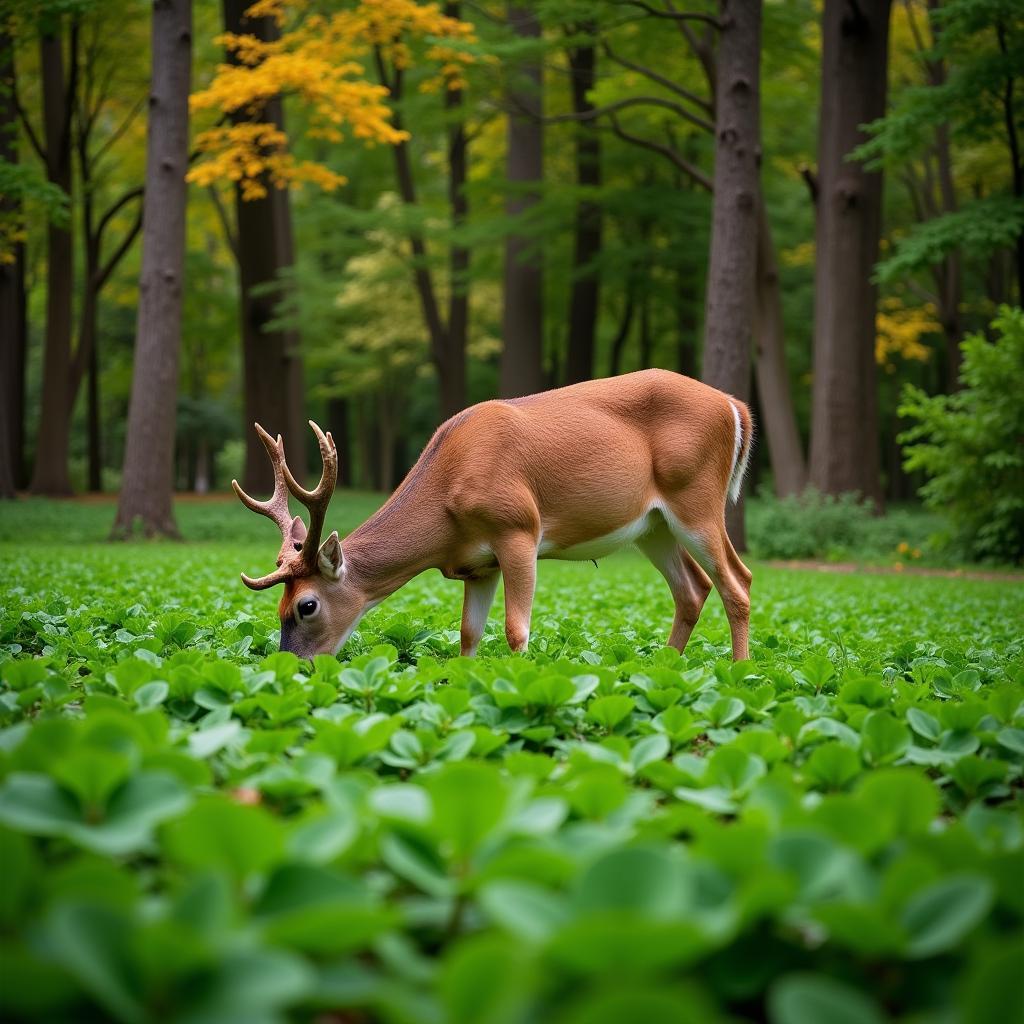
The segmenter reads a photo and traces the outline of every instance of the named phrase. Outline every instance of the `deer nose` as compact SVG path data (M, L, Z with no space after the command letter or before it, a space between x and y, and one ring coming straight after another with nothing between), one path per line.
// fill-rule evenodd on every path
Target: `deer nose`
M280 650L295 653L300 653L295 650L297 638L297 625L293 619L290 617L281 621L280 642Z

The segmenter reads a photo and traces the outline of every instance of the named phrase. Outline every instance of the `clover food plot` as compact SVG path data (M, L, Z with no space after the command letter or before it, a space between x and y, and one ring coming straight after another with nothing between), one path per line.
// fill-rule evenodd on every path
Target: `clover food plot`
M275 596L246 593L236 571L265 564L267 546L3 546L0 626L0 1001L7 1019L226 1022L701 1022L751 1020L785 1024L898 1020L972 1024L1021 1020L1024 898L1020 801L1024 743L1024 588L1016 584L756 572L751 663L730 665L725 617L713 596L685 657L660 647L672 617L666 587L640 558L542 566L530 656L509 657L496 609L477 661L456 658L460 586L426 575L367 617L342 660L275 654Z

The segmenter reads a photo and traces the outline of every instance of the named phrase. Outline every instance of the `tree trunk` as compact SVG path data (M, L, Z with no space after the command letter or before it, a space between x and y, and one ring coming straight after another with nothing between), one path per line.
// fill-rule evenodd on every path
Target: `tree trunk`
M871 279L878 254L882 207L882 175L846 158L864 138L861 126L882 116L885 111L887 51L891 0L826 0L822 25L822 79L820 112L816 249L813 400L810 469L811 484L824 493L857 492L881 505L880 452L875 355L877 290Z
M129 409L122 489L112 537L130 537L138 520L146 535L178 536L173 509L175 419L181 327L187 190L185 180L188 163L188 113L192 44L192 0L154 0L152 27L152 80L149 102L142 261L133 379Z
M781 497L802 493L806 486L807 471L802 442L798 430L786 363L785 340L779 277L770 225L762 199L758 210L755 369L755 375L761 413L774 479L775 493Z
M590 379L594 373L595 337L599 307L600 275L594 264L602 246L602 210L596 198L583 195L576 207L573 269L569 316L569 334L565 380L567 384ZM577 184L582 189L596 190L601 184L601 142L597 127L592 121L576 125L575 151ZM594 109L588 95L596 83L596 49L592 44L569 49L569 60L574 114L584 114ZM582 26L583 31L594 31L594 25Z
M936 277L939 320L943 328L946 352L946 390L950 393L958 389L961 357L960 346L964 334L960 308L963 300L962 257L959 249L952 249L934 270ZM951 132L949 122L942 122L935 127L935 154L941 213L954 213L958 209L951 148ZM935 88L943 87L948 79L944 58L925 60L929 84ZM941 44L942 21L934 16L941 6L940 0L928 0L929 23L935 46Z
M501 397L515 397L543 390L543 269L540 254L532 251L528 238L514 231L506 237L502 326L503 340L499 384ZM513 71L508 91L507 178L511 190L506 203L506 211L510 218L519 218L538 202L543 173L543 128L542 61L532 56ZM540 40L541 24L532 10L509 3L506 20L515 33L524 40Z
M469 216L469 206L466 188L468 177L468 140L463 119L464 98L461 90L445 90L445 107L449 123L448 133L449 195L451 222L454 235L449 254L449 301L447 330L444 334L442 348L435 356L439 382L441 420L447 419L464 408L467 402L466 385L466 351L469 321L469 290L470 250L458 239L458 232L464 228ZM461 3L450 2L445 5L445 15L455 19L461 18Z
M345 397L334 397L327 400L326 429L331 432L338 452L338 484L343 488L352 487L352 463L350 450L349 399Z
M719 0L720 30L716 67L715 158L713 192L713 216L705 310L705 338L702 377L705 382L746 402L750 398L751 340L755 311L756 245L759 200L761 0ZM728 507L727 524L732 542L738 550L746 549L742 501Z
M90 353L87 383L87 455L88 491L99 494L102 490L102 447L100 407L98 352L94 343Z
M627 282L623 312L616 334L612 341L610 352L609 376L617 376L621 371L623 352L630 333L635 307L635 296L636 284L631 280Z
M24 410L26 335L24 264L24 243L18 242L13 247L12 262L0 264L0 498L14 498L16 488L23 486ZM18 160L17 135L17 114L13 100L15 74L13 37L5 24L0 23L0 160L14 165ZM19 215L20 202L0 195L0 214L15 218Z
M34 471L30 488L34 494L58 496L71 494L68 463L70 411L69 394L71 358L73 273L73 245L70 218L62 227L51 222L48 227L47 268L47 305L41 402ZM62 32L58 26L44 31L40 41L40 58L47 179L70 196L72 185L70 130L70 114L62 48Z
M303 403L304 388L300 337L295 329L266 329L275 316L282 273L292 266L294 249L289 194L264 178L267 194L260 199L243 200L240 188L236 188L237 240L240 293L240 318L242 342L244 435L246 447L242 486L250 493L269 492L273 485L272 468L252 424L257 421L272 434L285 435L290 466L297 479L304 480L307 474L306 452L308 428L304 423ZM237 34L250 34L269 42L280 36L272 17L252 18L244 17L251 0L222 0L225 31ZM255 116L283 130L283 108L279 97L272 97ZM234 116L235 123L251 120L251 116L245 111ZM226 58L229 64L239 63L233 51Z
M677 272L675 299L676 325L676 370L686 376L695 377L697 373L696 340L698 326L696 313L698 299L693 270L689 268L680 268Z

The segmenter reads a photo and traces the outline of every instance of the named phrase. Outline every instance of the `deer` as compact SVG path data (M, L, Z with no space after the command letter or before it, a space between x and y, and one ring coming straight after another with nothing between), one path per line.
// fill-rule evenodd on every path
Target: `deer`
M298 485L287 465L283 440L254 425L274 468L274 491L267 501L254 500L233 480L232 485L243 505L275 522L283 535L275 571L256 579L242 573L243 584L256 592L284 583L279 609L281 649L303 657L340 652L366 613L426 569L464 583L460 654L472 657L477 652L500 577L504 582L506 639L512 652L527 652L539 559L595 560L634 544L664 577L676 605L668 645L683 652L713 585L719 591L729 623L734 661L748 659L751 573L737 555L724 525L728 500L738 501L753 442L752 416L744 402L696 380L665 370L649 369L511 399L485 401L456 414L438 428L407 475L378 511L341 541L336 530L321 542L328 506L338 481L338 453L332 436L310 421L324 463L320 481L312 491ZM289 493L308 510L309 526L289 511Z

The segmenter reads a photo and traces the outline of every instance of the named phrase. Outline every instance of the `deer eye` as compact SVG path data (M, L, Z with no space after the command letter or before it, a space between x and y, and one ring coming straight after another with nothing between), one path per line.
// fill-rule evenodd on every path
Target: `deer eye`
M298 607L298 614L301 619L309 618L317 612L319 608L319 601L314 598L308 598L299 602Z

